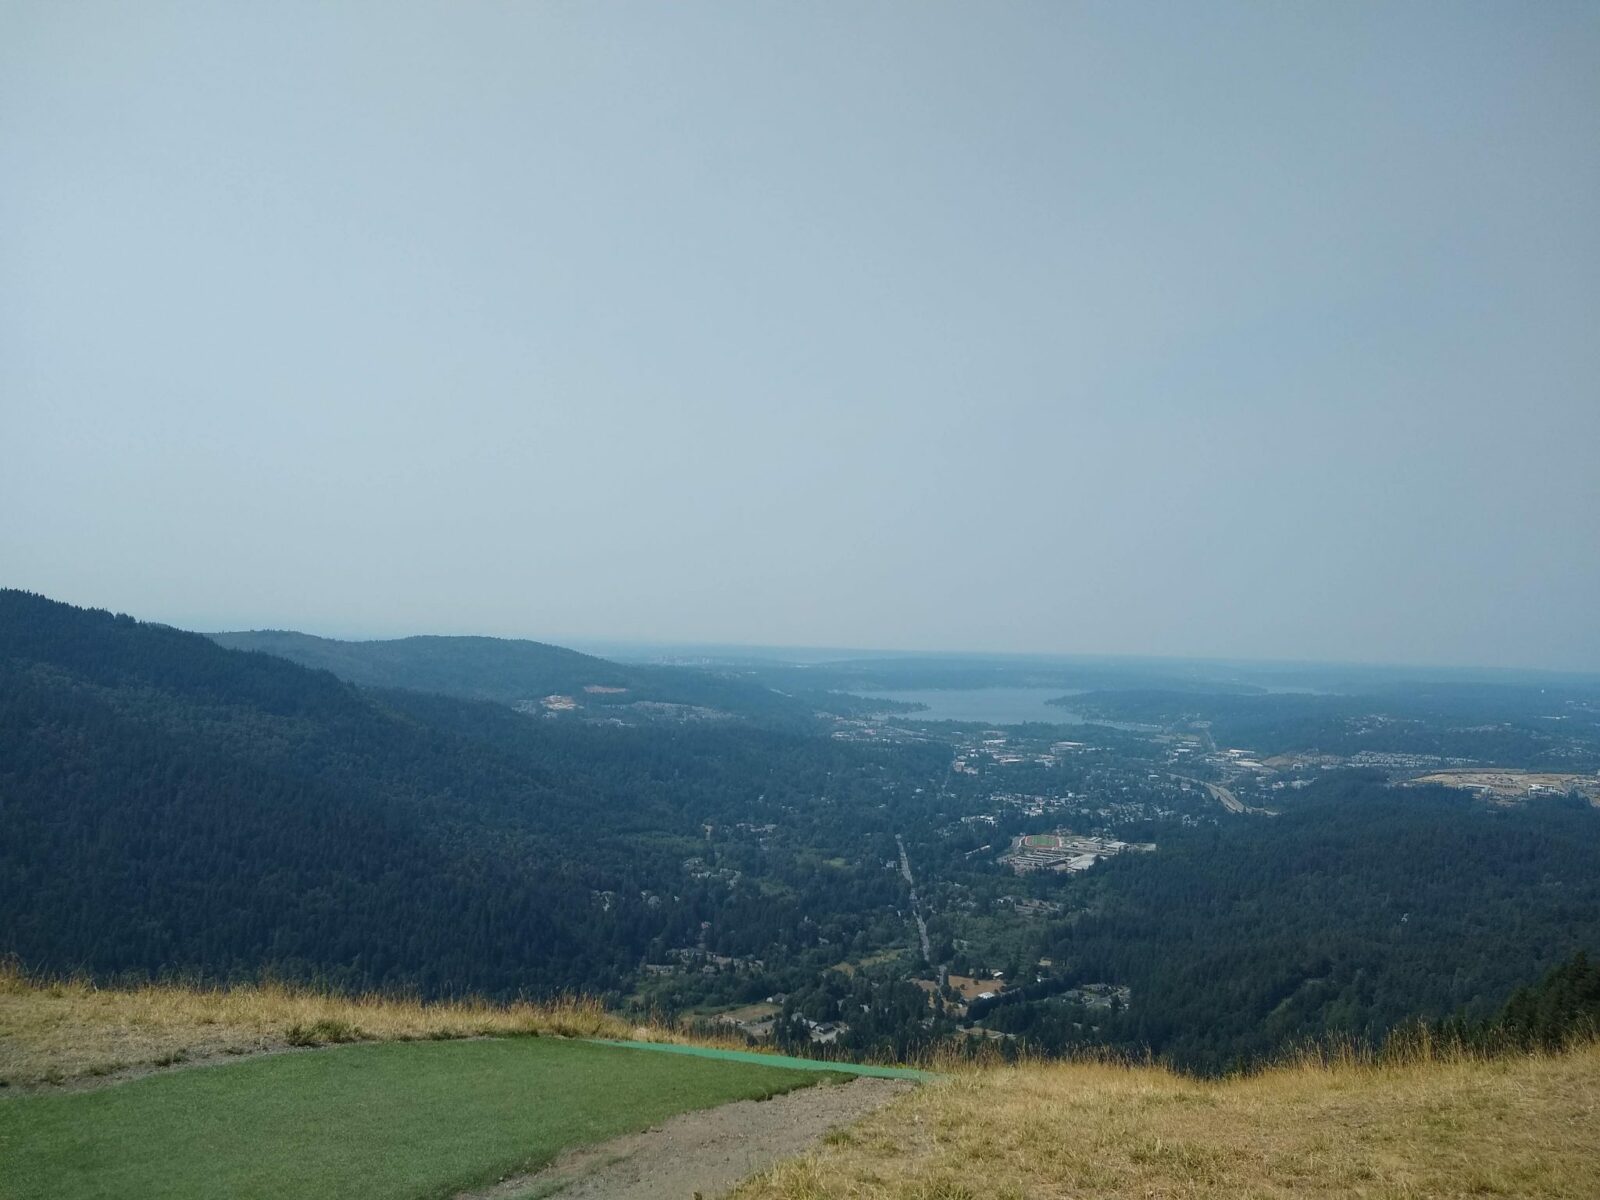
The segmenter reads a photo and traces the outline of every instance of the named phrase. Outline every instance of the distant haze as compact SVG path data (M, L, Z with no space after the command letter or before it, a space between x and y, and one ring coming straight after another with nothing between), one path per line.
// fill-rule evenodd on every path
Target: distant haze
M66 4L43 0L0 7L0 583L199 628L286 627L333 635L465 632L534 637L1600 667L1600 3L1084 4Z

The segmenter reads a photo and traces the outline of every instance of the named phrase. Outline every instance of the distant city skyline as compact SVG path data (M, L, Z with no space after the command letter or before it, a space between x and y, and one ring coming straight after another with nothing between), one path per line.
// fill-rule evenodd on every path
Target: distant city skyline
M635 642L1600 670L1600 4L879 4L861 7L686 5L63 5L29 1L0 12L0 568L0 584L195 629L288 628L338 638L462 632L573 644Z

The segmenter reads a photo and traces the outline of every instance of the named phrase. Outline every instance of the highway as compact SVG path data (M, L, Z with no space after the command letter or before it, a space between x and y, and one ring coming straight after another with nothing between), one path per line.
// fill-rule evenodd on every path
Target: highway
M909 858L901 835L896 834L895 838L899 852L900 870L910 888L910 899L913 916L918 929L922 956L927 964L932 966L931 945L925 921L920 911L920 903Z

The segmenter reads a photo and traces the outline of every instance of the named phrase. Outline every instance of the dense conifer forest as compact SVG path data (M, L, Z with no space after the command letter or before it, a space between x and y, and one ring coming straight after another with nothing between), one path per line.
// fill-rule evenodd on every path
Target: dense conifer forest
M1160 772L1162 742L1101 727L1092 746L985 767L1011 791L1101 805L1073 815L1027 817L972 766L986 731L846 720L748 679L678 678L675 695L725 698L717 719L656 713L647 721L518 710L511 702L544 688L647 687L635 670L584 656L526 655L515 685L474 682L476 644L432 667L457 695L427 690L412 674L367 688L274 655L227 648L198 634L0 591L0 948L30 969L112 977L295 978L338 986L504 997L587 990L613 1003L708 1015L773 997L775 1042L814 1050L813 1024L839 1024L828 1051L901 1053L967 1032L1019 1052L1104 1043L1204 1071L1227 1070L1308 1038L1340 1033L1371 1040L1415 1018L1486 1021L1519 986L1600 939L1600 812L1577 794L1499 805L1438 787L1395 788L1381 772L1338 770L1272 796L1273 815L1223 812L1199 787ZM1069 821L1157 847L1110 858L1085 873L1015 877L996 857L1008 837ZM929 1001L955 970L1004 974L1004 989L961 1010ZM915 861L935 962L921 961L896 835ZM1013 744L1049 746L1060 730L1013 730Z
M1051 1048L1096 1041L1145 1048L1191 1068L1219 1070L1245 1064L1299 1040L1337 1036L1371 1041L1416 1017L1439 1018L1460 1011L1485 1019L1508 993L1555 960L1600 942L1600 812L1581 802L1556 800L1523 808L1487 808L1449 789L1415 789L1397 797L1370 774L1351 772L1311 790L1278 817L1170 833L1160 855L1120 857L1083 882L1079 915L1055 928L1047 950L1071 969L1037 989L1041 1002L997 1001L989 1024ZM1099 1014L1058 998L1073 985L1104 979L1130 987L1135 1003Z
M540 701L556 694L575 704L620 719L653 711L658 706L681 706L701 713L701 719L734 716L759 719L768 724L805 726L812 710L794 697L728 674L668 666L623 664L543 643L515 639L428 636L357 642L331 640L288 631L211 633L214 642L233 649L262 651L314 668L331 671L344 680L368 687L401 688L538 708Z

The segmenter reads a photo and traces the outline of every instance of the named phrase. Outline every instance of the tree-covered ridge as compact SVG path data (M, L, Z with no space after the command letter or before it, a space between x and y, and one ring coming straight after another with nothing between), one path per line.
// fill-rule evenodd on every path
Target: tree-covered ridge
M357 987L417 987L425 992L544 993L575 989L615 993L654 949L698 943L703 922L743 945L815 940L819 921L840 910L840 898L802 871L773 895L731 892L725 880L686 878L682 863L703 838L703 823L808 805L837 777L836 803L877 757L872 752L758 728L614 728L539 722L499 706L413 692L372 693L277 658L225 649L200 636L10 591L0 595L0 944L34 967L102 973L192 973L216 978L270 971Z
M281 630L208 633L217 644L233 649L260 651L312 667L329 670L342 678L367 686L403 687L503 701L583 688L587 685L626 686L633 680L625 667L601 658L535 641L480 637L419 636L388 640L346 641Z
M703 716L728 715L794 724L806 721L811 711L805 704L747 679L692 668L625 664L534 641L470 636L418 636L392 640L342 641L286 631L210 633L217 644L233 649L259 651L334 674L347 681L369 687L410 689L473 699L530 705L555 694L569 698L584 710L616 715L670 713L650 706L671 705L704 711Z
M561 812L564 800L539 773L439 735L325 674L266 657L228 652L194 635L20 599L6 595L0 686L0 759L5 765L0 904L8 947L39 966L98 971L191 971L217 977L273 969L348 983L410 983L436 989L463 975L503 989L555 955L584 975L603 969L604 944L577 942L567 893L577 882L571 864L546 863L527 876L441 832L479 819L457 797L527 815ZM507 828L524 856L537 853L522 821ZM485 883L500 893L491 911Z
M967 1031L1010 1049L1109 1044L1200 1070L1223 1069L1327 1033L1377 1039L1395 1025L1465 1009L1476 1020L1571 951L1600 943L1600 812L1570 797L1501 804L1349 770L1232 780L1251 808L1229 813L1194 779L1183 736L1080 727L1066 743L1054 727L920 729L853 717L789 727L760 721L551 721L500 703L408 689L363 688L274 656L230 650L200 636L8 591L0 594L0 948L36 970L239 978L273 974L346 986L507 996L581 990L646 1012L761 1010L778 1022L765 1036L796 1049L814 1046L812 1022L830 1025L837 1053L902 1055ZM1015 837L1061 828L1157 846L1076 872L1015 875L999 858ZM997 1000L945 1006L945 975L991 976L1008 981ZM913 864L931 955L924 961L899 856L902 840Z

